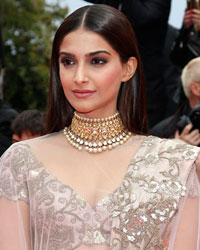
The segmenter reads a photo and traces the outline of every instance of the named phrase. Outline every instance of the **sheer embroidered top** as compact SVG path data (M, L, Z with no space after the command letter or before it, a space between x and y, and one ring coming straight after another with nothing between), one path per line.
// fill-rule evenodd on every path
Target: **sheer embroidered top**
M137 250L159 250L163 249L188 250L200 250L200 190L198 174L200 166L199 148L173 140L165 140L154 137L136 136L122 146L99 156L93 155L87 162L94 168L106 164L116 164L116 175L121 166L126 164L125 173L120 183L116 183L114 174L109 176L108 172L99 167L101 171L112 185L104 186L103 195L92 204L83 198L90 180L90 171L86 172L86 168L81 169L87 159L89 153L79 153L73 148L74 154L70 152L71 156L65 157L63 144L55 141L62 136L59 132L36 139L13 144L4 154L0 161L0 250L46 250L91 249L105 250L109 249L118 250L124 249ZM74 188L68 184L64 176L68 176L67 169L72 165L79 162L78 171L73 173L79 184L86 177L85 188ZM101 165L94 162L101 159ZM58 170L53 171L55 164ZM64 174L57 175L60 170ZM108 187L115 187L114 191Z

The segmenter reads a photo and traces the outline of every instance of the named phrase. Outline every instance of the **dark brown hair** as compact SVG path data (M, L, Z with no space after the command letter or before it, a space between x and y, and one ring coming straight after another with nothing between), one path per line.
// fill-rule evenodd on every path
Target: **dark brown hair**
M126 83L122 83L120 89L118 97L117 107L121 116L122 121L125 127L131 132L141 134L147 133L147 120L145 104L145 96L143 75L141 61L134 32L128 20L121 12L114 8L106 5L90 5L78 9L66 18L56 32L53 43L51 59L51 70L47 112L47 123L46 132L49 133L61 130L66 126L70 126L74 110L66 98L59 77L59 69L58 58L60 46L65 36L71 32L76 30L81 27L87 30L95 32L105 39L109 44L119 55L122 63L127 62L130 57L135 57L138 62L138 67L135 76Z
M13 121L11 125L12 130L13 134L17 134L20 138L23 132L29 133L32 135L42 135L44 134L45 120L45 114L38 110L35 109L31 110L26 110L20 113Z

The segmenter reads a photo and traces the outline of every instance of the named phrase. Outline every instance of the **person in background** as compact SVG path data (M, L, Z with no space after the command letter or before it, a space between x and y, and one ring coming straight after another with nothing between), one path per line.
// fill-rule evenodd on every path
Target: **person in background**
M179 108L175 114L167 118L159 123L150 130L150 134L164 138L174 138L181 139L186 142L192 145L196 146L200 144L200 134L198 129L196 129L191 131L192 127L191 123L186 126L180 135L177 129L177 124L183 115L189 116L192 109L198 104L200 104L200 56L190 61L184 68L182 72L181 79L182 85L187 101Z
M175 65L174 64L171 60L170 55L172 45L174 41L178 35L179 31L178 29L169 24L168 25L168 26L163 54L164 70L163 78L165 89L164 93L165 95L166 104L165 109L165 115L164 119L174 114L178 107L179 107L180 101L180 91L179 87L181 83L181 69Z
M4 153L7 148L12 144L12 135L11 124L18 114L19 113L8 105L4 103L2 99L0 99L0 156Z
M34 109L32 110L26 110L22 112L13 120L11 125L12 131L13 132L12 139L13 143L16 142L29 139L38 137L44 134L45 119L45 115L41 111Z
M165 85L164 78L163 76L165 71L164 64L164 57L163 53L164 47L167 31L169 14L171 5L171 0L122 0L122 5L121 10L130 20L135 32L137 38L139 50L140 50L143 65L145 77L145 85L146 93L147 111L148 119L150 128L157 123L163 119L164 119L166 110Z
M136 36L141 57L144 71L145 79L145 85L147 109L148 120L150 128L165 118L165 115L167 107L167 102L165 92L165 84L164 80L165 64L163 53L165 40L167 32L169 14L171 5L171 0L99 0L87 0L88 2L105 4L112 5L119 5L117 6L121 11L121 12L127 16L134 30ZM121 41L122 43L125 41Z
M172 45L170 55L172 62L176 65L181 69L190 61L195 58L200 56L200 2L199 4L195 1L188 1L184 16L183 24L181 28L177 37Z
M125 15L116 9L106 5L89 5L76 10L62 22L55 35L52 48L50 81L47 113L46 136L15 143L4 153L0 160L0 250L37 250L41 249L68 250L109 250L136 249L199 250L200 217L200 186L197 171L200 166L200 148L177 141L162 139L148 135L143 74L140 56L132 27Z
M194 29L195 27L199 32L200 30L200 9L196 8L187 8L184 15L184 23L185 27L189 29L190 27L194 25Z

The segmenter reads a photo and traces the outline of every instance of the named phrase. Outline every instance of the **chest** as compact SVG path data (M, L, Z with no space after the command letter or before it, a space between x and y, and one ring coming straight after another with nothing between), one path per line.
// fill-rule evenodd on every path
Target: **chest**
M86 158L82 153L79 158L69 154L64 157L63 156L59 158L52 157L52 161L48 159L48 163L43 162L45 169L50 175L54 177L62 183L70 187L78 194L86 200L93 206L101 199L118 188L122 183L125 176L127 172L129 164L132 156L128 151L127 155L120 152L119 154L115 153L117 152L105 155L86 155Z
M136 162L130 166L125 176L121 185L114 191L97 201L95 205L91 205L79 194L69 186L64 184L50 174L45 169L39 168L31 171L29 177L30 198L31 200L32 226L38 236L42 233L41 228L43 228L43 233L46 237L55 238L59 242L63 242L62 244L75 246L82 243L91 244L105 244L109 246L113 249L118 249L112 246L112 238L120 239L124 239L124 245L128 242L133 246L145 246L149 242L161 245L160 240L161 236L158 232L169 224L177 210L178 199L184 194L185 190L184 186L177 182L173 182L169 183L156 177L152 176L150 169L143 172L138 169L140 166ZM152 235L157 235L156 239Z

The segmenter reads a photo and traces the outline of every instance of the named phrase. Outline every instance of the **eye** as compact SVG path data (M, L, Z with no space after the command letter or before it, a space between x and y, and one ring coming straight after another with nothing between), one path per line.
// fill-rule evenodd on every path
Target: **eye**
M64 66L70 66L75 64L74 60L69 58L63 58L62 57L61 62Z
M98 64L96 65L103 64L104 64L108 61L106 59L102 58L94 58L91 60L91 64Z

